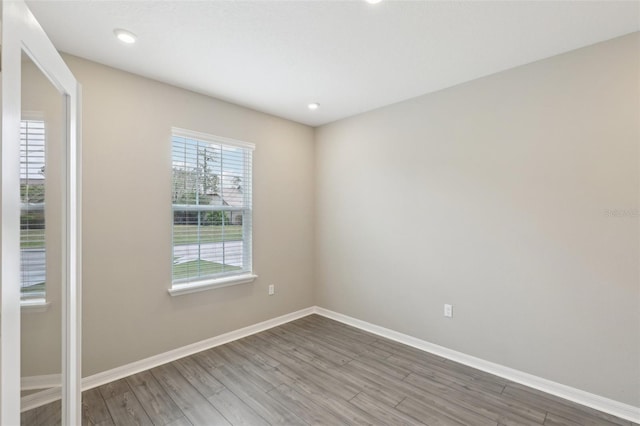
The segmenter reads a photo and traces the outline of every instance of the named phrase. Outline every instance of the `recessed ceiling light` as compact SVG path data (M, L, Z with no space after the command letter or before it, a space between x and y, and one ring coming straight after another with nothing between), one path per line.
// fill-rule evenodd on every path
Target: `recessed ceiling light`
M376 4L381 2L383 0L365 0L367 3L372 4Z
M116 29L115 28L114 33L118 39L124 43L128 44L132 44L136 42L136 37L137 36L129 31L122 29Z
M308 104L308 109L313 110L317 110L319 107L320 106L319 103L312 103Z

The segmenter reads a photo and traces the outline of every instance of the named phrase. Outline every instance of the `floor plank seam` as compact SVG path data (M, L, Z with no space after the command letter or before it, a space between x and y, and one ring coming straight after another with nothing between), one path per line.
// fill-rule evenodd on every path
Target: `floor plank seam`
M404 397L403 397L401 401L396 404L393 408L395 409L399 409L397 407L403 403L408 397L406 396Z
M115 422L112 411L106 403L106 401L104 398L104 397L101 392L99 394L100 396L103 400L105 404L105 406L110 417L113 423L115 424Z

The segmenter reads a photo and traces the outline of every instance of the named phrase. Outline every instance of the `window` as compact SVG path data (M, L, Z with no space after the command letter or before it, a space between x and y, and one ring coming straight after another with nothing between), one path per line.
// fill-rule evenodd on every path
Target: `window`
M174 128L172 134L172 191L173 229L172 294L177 294L243 282L252 281L255 277L252 273L251 237L252 233L252 154L255 147L251 144Z
M31 302L45 298L46 264L45 229L45 121L33 120L21 120L20 151L20 190L21 204L20 225L21 295L24 302Z

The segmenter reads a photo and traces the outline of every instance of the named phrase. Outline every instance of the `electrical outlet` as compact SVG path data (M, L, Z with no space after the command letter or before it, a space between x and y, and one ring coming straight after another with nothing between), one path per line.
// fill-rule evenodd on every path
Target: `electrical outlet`
M268 295L270 295L270 296L275 294L275 286L273 285L269 285L268 288Z
M444 304L444 316L450 318L452 318L453 314L453 309L451 304Z

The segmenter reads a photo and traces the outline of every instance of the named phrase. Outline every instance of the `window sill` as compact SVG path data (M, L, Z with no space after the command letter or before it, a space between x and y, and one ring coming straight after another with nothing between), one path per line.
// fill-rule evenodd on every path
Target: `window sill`
M20 302L21 306L21 313L35 313L46 312L51 304L44 299L34 299L30 300L23 300Z
M228 277L205 280L189 283L173 285L168 291L171 296L176 296L208 290L253 282L257 277L257 275L249 274L245 274Z

